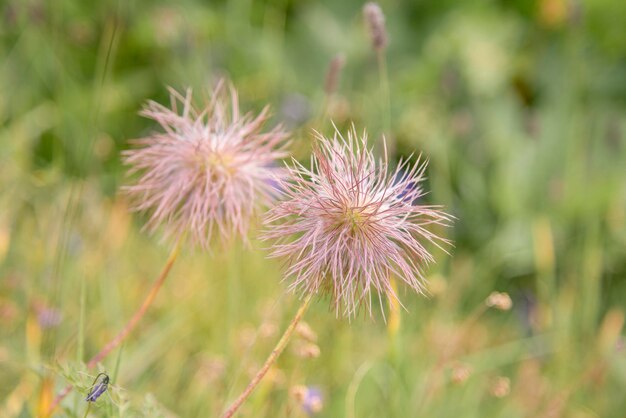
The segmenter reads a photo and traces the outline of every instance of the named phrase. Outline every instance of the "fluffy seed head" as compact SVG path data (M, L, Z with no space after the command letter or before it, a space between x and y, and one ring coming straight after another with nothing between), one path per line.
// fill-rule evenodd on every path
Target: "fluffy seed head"
M355 315L361 305L365 305L371 316L371 300L374 293L382 304L381 295L397 298L390 282L390 275L394 275L419 294L423 289L421 268L434 259L425 246L426 240L437 246L448 243L426 228L434 224L446 224L452 219L438 207L419 204L418 200L425 194L419 184L424 178L425 163L418 162L411 166L407 161L403 162L392 172L388 172L388 161L386 155L377 162L368 146L366 134L359 138L353 128L345 139L337 132L331 139L318 134L310 170L294 160L289 170L289 180L282 183L285 198L267 213L264 238L277 241L272 248L272 256L285 258L288 266L287 275L295 278L289 289L304 293L326 293L330 295L337 314L341 313L349 317Z
M136 183L125 188L132 201L134 210L147 212L151 215L145 227L152 231L163 225L166 238L177 238L186 233L192 241L206 248L215 236L227 241L237 235L247 242L247 233L251 219L263 205L271 203L276 196L275 182L286 172L276 164L285 156L286 134L277 127L263 134L262 129L268 117L267 107L258 116L240 115L237 92L231 85L228 95L221 82L201 109L193 107L191 89L182 95L171 89L171 109L151 101L140 114L156 121L164 130L133 141L135 148L124 152L124 161L129 167L129 174L139 173Z

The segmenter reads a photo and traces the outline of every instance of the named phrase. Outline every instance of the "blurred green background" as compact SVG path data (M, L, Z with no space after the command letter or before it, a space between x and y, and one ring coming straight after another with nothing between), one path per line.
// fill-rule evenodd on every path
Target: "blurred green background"
M437 264L428 270L430 298L401 293L409 312L402 312L398 331L378 318L336 319L325 301L316 301L304 319L318 336L316 344L297 336L240 416L299 417L314 414L297 393L322 394L320 417L622 417L626 415L626 351L623 333L626 286L626 2L603 0L418 1L382 1L390 40L387 57L391 91L391 139L398 157L421 152L430 159L427 200L444 205L458 218L453 227L441 232L456 243L451 256L436 251ZM274 111L273 123L282 122L293 131L295 156L306 159L312 128L331 133L329 119L318 120L324 100L323 85L328 62L339 52L347 59L337 93L329 99L328 115L342 128L353 122L378 138L384 129L376 59L363 24L360 1L267 0L204 1L69 1L3 0L0 12L0 417L41 417L52 396L71 380L83 391L69 396L57 416L83 416L90 378L82 365L121 328L142 300L168 253L168 245L140 231L143 217L130 214L118 187L127 182L119 155L130 139L148 134L156 125L136 115L147 98L167 103L166 86L194 89L201 98L220 77L229 77L239 90L243 109L258 110L268 102ZM298 305L297 297L284 294L279 262L265 259L261 242L251 248L215 248L212 255L187 248L147 316L126 343L102 364L114 380L110 397L104 397L92 408L91 416L215 416L235 397L265 358ZM495 290L510 292L514 307L508 311L485 309L484 299Z

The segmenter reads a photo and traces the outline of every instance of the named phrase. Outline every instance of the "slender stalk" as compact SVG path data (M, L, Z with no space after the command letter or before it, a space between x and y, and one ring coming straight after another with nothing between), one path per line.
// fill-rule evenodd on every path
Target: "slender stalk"
M398 346L398 336L401 324L402 316L402 306L397 298L398 290L398 285L395 277L391 275L390 280L391 287L393 291L393 295L388 295L389 315L389 320L387 324L387 328L390 345L390 351L392 358L396 357Z
M89 412L91 407L91 403L93 402L88 402L88 405L85 411L83 418L87 418Z
M150 289L143 303L133 316L121 331L100 350L96 355L91 358L87 364L87 369L92 369L125 340L125 339L134 329L156 297L158 293L169 273L180 251L182 239L179 239L172 250L159 276ZM50 407L48 415L49 417L56 408L71 391L74 386L68 385L56 397Z
M180 251L180 240L175 245L160 275L151 288L142 305L120 333L108 343L106 344L104 348L87 363L87 368L93 368L124 340L136 326L156 297L158 293L169 273Z
M380 98L382 105L382 109L383 137L385 137L390 159L395 152L395 143L393 140L391 130L391 100L389 82L385 52L385 48L379 48L376 52L380 83ZM390 317L388 325L388 333L390 345L390 354L393 361L396 362L398 353L398 333L400 328L402 316L402 307L397 298L389 296L388 300L390 312ZM397 279L391 275L390 281L393 291L397 296L398 288Z
M77 364L80 364L84 357L84 333L85 323L86 301L86 277L83 276L80 283L80 310L79 319L78 334L77 338L78 342L77 347ZM80 396L74 396L74 410L78 410L78 405L80 400Z
M290 339L297 325L301 320L309 305L313 294L308 294L284 333L261 368L253 378L243 392L220 417L224 418L228 418L232 417L243 403L250 395L254 390L283 351Z
M391 102L389 80L385 53L384 49L377 51L377 60L380 82L381 99L383 110L383 132L391 136Z

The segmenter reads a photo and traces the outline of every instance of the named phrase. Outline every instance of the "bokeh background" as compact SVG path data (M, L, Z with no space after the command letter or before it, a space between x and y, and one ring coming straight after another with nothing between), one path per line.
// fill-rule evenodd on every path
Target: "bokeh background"
M436 251L437 265L428 268L429 298L402 293L407 310L390 322L377 318L337 319L325 300L316 302L304 318L314 335L302 330L240 415L259 417L626 417L626 352L623 330L626 290L626 2L607 0L382 1L390 42L386 51L391 91L391 138L396 157L422 153L430 160L427 201L445 205L458 220L442 233L456 243L449 256ZM139 305L169 251L168 244L139 230L145 218L130 213L119 187L127 181L119 156L130 140L157 128L136 114L148 98L167 103L167 87L195 89L200 99L220 77L229 77L238 88L243 108L256 111L269 102L274 111L273 121L293 129L295 157L306 160L313 128L331 133L330 117L342 129L353 121L359 130L366 127L375 140L383 134L383 105L376 62L362 19L362 1L267 0L201 1L71 1L3 0L0 9L0 417L41 417L52 396L70 381L81 389L66 399L57 416L83 416L90 378L82 364L116 333ZM298 305L297 298L284 292L279 262L265 259L263 244L253 241L253 249L214 247L212 255L187 248L150 311L132 337L101 364L112 378L111 396L102 397L91 410L91 416L214 417L238 394L272 347ZM325 73L330 60L340 52L346 58L337 93L328 100L328 118L320 119ZM492 291L508 292L514 302L511 310L487 309L484 301Z

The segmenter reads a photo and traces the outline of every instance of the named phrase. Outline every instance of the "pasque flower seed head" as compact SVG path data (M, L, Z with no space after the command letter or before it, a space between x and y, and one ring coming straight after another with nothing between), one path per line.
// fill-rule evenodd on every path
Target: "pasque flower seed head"
M192 241L206 248L215 236L227 241L237 235L245 240L251 219L262 206L270 204L276 196L275 182L286 172L276 162L285 156L286 134L278 127L266 132L261 131L269 116L267 107L257 116L240 114L237 91L231 86L227 93L222 82L212 93L210 100L200 109L193 107L191 89L184 96L171 89L171 109L151 101L140 114L159 123L163 130L133 141L136 147L124 153L124 162L130 167L129 172L139 174L136 183L125 188L131 199L135 210L148 212L150 217L146 228L153 230L162 226L167 237L176 238L187 232Z
M371 315L371 301L374 294L381 302L381 295L397 298L390 282L390 276L394 275L419 294L423 289L422 268L434 259L424 244L429 242L437 246L448 243L427 228L436 224L448 224L451 218L438 207L419 204L424 193L420 185L427 164L402 162L394 171L390 171L387 156L377 161L367 143L366 134L359 137L353 127L346 139L337 132L331 139L318 134L309 169L294 160L289 170L289 176L282 184L284 199L271 209L265 217L266 231L263 238L276 241L272 248L272 256L285 258L288 266L287 276L294 278L290 288L301 293L326 293L330 295L337 314L341 313L349 317L355 315L361 305L365 305Z

